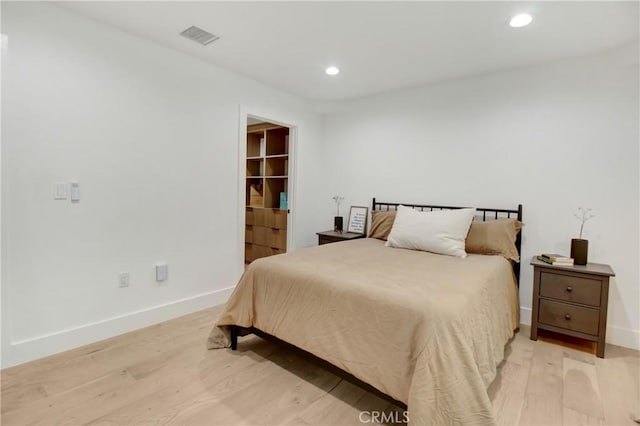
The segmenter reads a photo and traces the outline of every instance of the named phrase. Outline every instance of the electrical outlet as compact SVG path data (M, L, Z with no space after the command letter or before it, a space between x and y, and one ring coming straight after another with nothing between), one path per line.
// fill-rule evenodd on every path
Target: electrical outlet
M128 272L124 272L119 274L119 286L120 288L129 287L130 283L130 276Z
M168 265L166 264L157 264L156 267L156 281L158 282L162 282L167 280L168 278Z

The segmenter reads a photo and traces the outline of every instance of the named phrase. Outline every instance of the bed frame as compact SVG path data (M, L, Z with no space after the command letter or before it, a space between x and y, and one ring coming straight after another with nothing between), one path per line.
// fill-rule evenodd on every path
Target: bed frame
M286 347L312 361L321 367L393 404L402 409L406 410L407 405L382 392L376 388L328 362L298 347L254 327L242 327L235 325L230 325L230 330L231 350L237 350L238 341L238 337L247 335L254 334L264 339ZM489 221L498 219L515 217L517 220L522 221L522 206L520 203L516 209L476 208L477 214L474 220ZM460 209L466 207L450 206L427 205L404 203L399 203L377 202L374 196L371 209L376 210L391 211L396 210L399 205L415 208L421 211L447 210ZM520 263L512 262L517 283L519 286L520 268ZM521 253L521 233L518 234L515 244L520 255Z
M477 213L474 220L488 221L513 217L522 223L522 204L519 204L515 210L509 209L483 208L476 208ZM378 202L374 196L372 204L372 210L395 211L399 205L410 207L421 211L448 210L460 209L469 207L425 205L404 203L398 203ZM512 262L514 273L519 287L520 269L520 263ZM515 244L519 255L521 254L521 232L517 235Z

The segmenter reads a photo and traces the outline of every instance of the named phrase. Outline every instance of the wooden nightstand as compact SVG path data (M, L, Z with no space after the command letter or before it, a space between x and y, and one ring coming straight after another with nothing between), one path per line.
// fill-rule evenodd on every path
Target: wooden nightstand
M330 231L318 232L318 244L321 245L335 242L351 240L361 238L365 238L365 234L359 234L343 232L341 233L331 230Z
M561 266L548 264L533 258L530 264L534 266L533 300L531 330L531 340L537 340L539 328L592 341L597 342L596 356L604 359L609 285L609 278L615 275L610 265L592 263L582 266Z

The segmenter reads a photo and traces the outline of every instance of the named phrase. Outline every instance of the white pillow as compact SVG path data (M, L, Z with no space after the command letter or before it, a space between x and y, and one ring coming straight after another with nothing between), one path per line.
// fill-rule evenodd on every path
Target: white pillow
M426 251L435 253L466 258L465 245L465 240L476 212L475 208L422 212L400 205L398 207L395 220L385 246Z

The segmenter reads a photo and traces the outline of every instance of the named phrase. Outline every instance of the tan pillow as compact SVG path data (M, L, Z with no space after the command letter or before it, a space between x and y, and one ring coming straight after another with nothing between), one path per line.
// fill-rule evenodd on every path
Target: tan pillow
M483 254L488 255L501 255L508 259L519 262L520 258L515 243L517 235L524 224L515 219L499 219L485 222L477 221L473 221L470 227L465 244L465 249L467 253Z
M396 216L396 211L380 211L372 210L372 218L371 227L369 235L370 238L375 238L380 239L386 241L391 230Z

